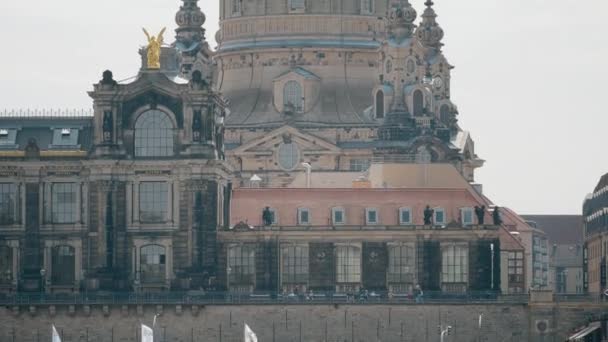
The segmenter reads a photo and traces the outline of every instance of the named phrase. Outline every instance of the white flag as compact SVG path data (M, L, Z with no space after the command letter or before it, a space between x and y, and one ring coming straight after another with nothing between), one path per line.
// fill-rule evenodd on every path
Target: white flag
M149 327L143 324L141 326L141 342L153 342L154 336L153 330Z
M52 326L52 342L61 342L61 338L58 332L57 331L56 327L53 324Z
M244 342L258 342L258 340L256 335L247 324L245 324L244 329Z

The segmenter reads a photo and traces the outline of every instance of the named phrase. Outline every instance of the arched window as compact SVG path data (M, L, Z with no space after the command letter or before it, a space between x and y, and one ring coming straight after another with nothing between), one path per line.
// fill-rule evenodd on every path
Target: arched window
M449 106L444 104L440 108L440 121L445 124L448 124L450 119L450 111Z
M284 143L280 145L278 153L279 165L282 169L286 171L290 171L296 168L300 159L300 153L297 144L292 142L290 143Z
M421 116L423 115L424 105L424 96L421 90L416 90L413 94L413 112L414 116Z
M51 280L53 285L74 285L75 279L75 250L72 246L57 246L52 249L52 271Z
M379 119L383 119L384 117L384 96L383 91L379 90L376 94L376 118Z
M166 250L163 246L157 245L148 245L141 247L140 260L140 279L142 283L164 283L166 276Z
M174 141L173 132L174 126L167 114L159 110L149 110L139 116L135 124L135 157L166 157L173 156L174 152Z
M5 246L0 246L0 284L7 285L12 283L13 277L13 257L12 248Z
M287 82L284 87L283 102L284 106L284 110L287 112L291 111L296 112L301 112L303 109L303 101L302 88L300 84L296 81L291 80Z

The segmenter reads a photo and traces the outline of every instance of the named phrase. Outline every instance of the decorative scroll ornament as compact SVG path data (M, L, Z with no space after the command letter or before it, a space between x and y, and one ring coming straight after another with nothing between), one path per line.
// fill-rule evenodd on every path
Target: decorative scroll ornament
M161 47L164 42L163 37L166 28L163 28L157 37L151 36L145 28L143 30L148 40L147 53L147 69L160 69L161 66L160 63Z

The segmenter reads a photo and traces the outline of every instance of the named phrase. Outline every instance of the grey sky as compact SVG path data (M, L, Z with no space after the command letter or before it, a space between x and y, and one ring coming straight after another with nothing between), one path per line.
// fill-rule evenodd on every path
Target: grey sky
M608 23L604 17L608 10L608 0L576 0L435 0L440 23L446 32L444 52L455 67L452 80L452 98L459 107L461 127L472 132L478 154L488 162L478 173L477 181L484 184L486 194L501 206L508 206L522 213L578 214L585 194L591 191L600 176L608 170L607 143L608 112L601 100L606 94L608 51ZM0 61L0 108L88 108L92 105L86 93L100 78L102 70L111 69L118 80L136 75L140 63L137 50L145 41L141 26L157 32L165 25L169 29L168 41L173 39L174 17L180 0L45 0L13 1L0 1L0 30L3 34ZM214 46L213 38L218 27L218 1L202 0L200 5L207 16L207 36ZM424 0L413 0L413 4L421 14Z

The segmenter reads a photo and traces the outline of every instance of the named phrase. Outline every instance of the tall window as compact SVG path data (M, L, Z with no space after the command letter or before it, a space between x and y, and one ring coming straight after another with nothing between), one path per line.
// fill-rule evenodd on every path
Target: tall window
M421 116L423 115L424 103L424 96L421 90L416 90L413 94L413 110L414 116Z
M168 196L168 184L164 182L141 182L139 185L139 213L141 222L165 222L167 218Z
M288 0L290 10L301 10L305 9L305 1L307 0Z
M279 165L283 170L288 171L295 169L298 165L300 158L300 152L298 147L296 143L290 142L292 143L284 143L280 145L278 152Z
M78 184L74 183L53 183L51 186L51 223L61 224L76 223L77 217L77 198Z
M12 248L5 246L0 246L0 284L11 284L13 279L13 257Z
M337 246L336 261L336 281L339 283L359 283L361 280L361 248L354 246Z
M140 260L140 279L142 283L164 283L166 278L166 251L165 247L158 245L148 245L141 247Z
M366 224L371 225L380 223L379 222L379 217L378 210L375 208L366 208L365 212L366 214Z
M370 14L374 12L374 0L361 0L361 12L364 14Z
M282 247L282 282L290 284L304 284L308 282L309 266L309 248L305 245L300 246L288 246Z
M149 110L139 116L135 124L135 157L166 157L174 155L173 123L167 114L159 110Z
M442 283L468 283L468 246L451 245L443 248L442 251Z
M287 82L284 87L283 101L285 110L287 111L292 110L296 112L300 112L303 111L303 101L302 88L300 84L296 81L291 80Z
M17 210L18 203L17 188L15 184L9 183L0 183L0 225L4 225L15 224L18 213L18 208Z
M51 279L53 285L74 285L75 279L75 249L70 246L57 246L52 248L52 274Z
M255 268L255 249L251 246L243 245L241 246L231 246L228 251L228 267L227 269L229 284L254 284Z
M231 0L231 6L232 14L240 14L241 12L241 4L242 0Z
M415 262L414 255L414 248L411 246L400 245L398 246L389 246L389 256L388 279L389 283L413 283L414 279Z
M379 90L376 94L376 118L379 119L383 119L384 117L384 96L383 91Z
M524 267L523 252L509 252L508 263L509 292L514 293L519 293L523 292L524 288Z
M350 171L359 172L363 172L368 170L372 162L368 159L351 159L350 162Z
M444 124L448 124L450 119L450 113L449 106L447 105L442 105L440 108L440 119Z

